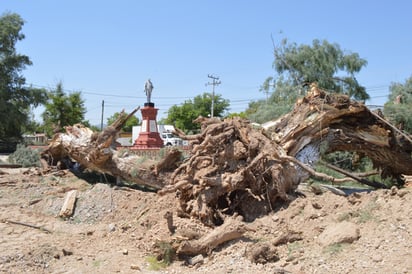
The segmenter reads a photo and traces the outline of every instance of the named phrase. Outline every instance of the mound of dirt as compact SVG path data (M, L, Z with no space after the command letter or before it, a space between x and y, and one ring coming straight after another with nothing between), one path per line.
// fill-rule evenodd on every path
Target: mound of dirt
M177 258L173 251L173 245L186 241L201 240L204 235L209 235L215 229L202 224L198 219L190 218L178 211L179 205L174 193L160 196L155 193L142 191L100 183L90 184L70 173L40 174L34 170L20 169L3 169L0 178L0 271L7 273L31 272L58 273L195 273L406 273L412 273L411 250L412 217L410 213L412 193L409 189L395 189L351 194L347 197L338 196L328 191L317 195L305 188L300 189L307 197L298 197L267 215L248 222L241 222L247 229L243 236L219 245L204 254ZM78 194L74 214L65 220L58 216L66 192L76 188ZM168 266L157 262L155 258L174 261ZM167 222L172 216L172 225Z

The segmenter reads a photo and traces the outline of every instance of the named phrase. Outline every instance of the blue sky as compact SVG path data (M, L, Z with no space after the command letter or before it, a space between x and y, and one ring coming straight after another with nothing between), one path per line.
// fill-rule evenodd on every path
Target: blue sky
M372 99L367 104L383 104L387 99L389 85L393 82L403 82L412 75L411 1L328 1L224 0L193 0L177 1L163 0L69 1L38 0L34 1L0 0L0 12L17 12L26 22L23 29L26 38L17 45L19 53L28 55L34 63L23 72L28 84L54 89L59 80L66 91L81 91L86 103L87 112L86 117L93 124L100 124L102 100L106 101L104 119L123 109L129 111L145 102L144 83L150 77L154 86L152 98L159 110L158 118L165 117L168 108L205 92L211 92L211 86L204 85L209 81L208 74L219 76L222 83L216 89L216 93L231 101L231 113L245 110L250 101L266 98L258 88L268 76L274 76L272 36L277 43L284 37L298 44L311 44L314 38L340 44L342 49L357 53L369 63L357 76L360 83L365 86Z

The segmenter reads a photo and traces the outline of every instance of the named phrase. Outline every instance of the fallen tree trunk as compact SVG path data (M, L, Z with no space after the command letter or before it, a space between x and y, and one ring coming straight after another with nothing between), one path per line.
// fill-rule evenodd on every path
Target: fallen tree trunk
M180 162L180 154L176 150L160 161L144 159L126 152L115 151L111 147L122 124L128 118L124 112L120 119L99 134L79 125L66 128L66 134L57 134L43 155L51 161L70 157L84 167L116 176L128 181L158 189L160 194L175 192L179 200L182 211L188 215L199 219L210 227L224 224L226 216L237 213L243 216L246 221L250 221L273 210L278 203L288 202L299 184L311 176L317 176L326 180L339 181L332 177L314 171L312 167L319 159L321 154L337 151L354 151L362 153L371 159L375 167L380 170L382 177L408 175L412 175L412 142L386 121L372 113L365 105L352 101L346 95L328 94L314 87L307 95L296 103L293 111L274 122L264 125L263 129L255 129L248 120L233 118L223 120L202 118L196 120L201 123L201 130L199 134L187 136L180 131L175 132L181 137L190 141L192 148L190 155L184 162Z
M114 149L113 145L122 126L139 108L127 115L122 111L117 120L112 124L99 133L94 132L80 124L78 124L65 128L66 133L60 133L56 134L47 149L42 153L42 157L46 159L52 166L61 163L70 165L72 160L78 163L81 167L95 171L112 175L126 181L158 190L164 186L164 180L160 173L165 170L175 167L177 160L180 156L180 152L173 150L168 154L164 158L160 163L156 161L140 157L132 153L125 151L118 151Z
M314 86L308 94L297 102L292 112L265 127L270 137L285 150L288 155L296 158L305 164L312 165L319 157L320 149L325 153L337 151L351 151L363 154L372 160L374 167L380 170L382 178L391 177L397 178L404 174L412 174L412 168L412 144L409 137L398 130L383 118L369 110L364 104L350 100L347 95L329 94Z
M358 151L369 157L376 168L380 169L382 177L390 176L395 177L412 173L412 144L391 126L371 113L365 105L350 100L346 95L328 94L315 87L303 98L297 102L293 111L261 130L255 130L247 121L236 118L219 121L208 119L200 119L202 126L202 133L186 137L181 131L175 132L181 137L191 141L193 145L192 156L175 170L171 178L171 183L163 188L159 193L177 192L183 211L209 225L213 226L223 223L226 215L240 213L248 222L272 210L277 202L287 202L299 183L312 176L336 182L340 180L315 171L311 167L320 159L320 154L338 151ZM378 183L371 183L372 187L385 187L385 185ZM370 183L364 179L356 178L365 183Z

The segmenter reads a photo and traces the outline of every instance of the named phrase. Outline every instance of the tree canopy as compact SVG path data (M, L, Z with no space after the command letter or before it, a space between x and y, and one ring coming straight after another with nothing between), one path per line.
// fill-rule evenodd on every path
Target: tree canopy
M276 74L265 79L260 89L267 95L265 100L255 101L250 103L246 113L250 120L260 123L275 119L290 111L297 98L304 95L306 88L315 81L320 88L336 93L344 93L357 100L365 100L369 98L364 87L359 84L355 76L368 62L364 59L360 58L358 54L343 51L338 44L332 44L327 41L313 40L312 45L298 45L295 43L289 43L285 38L279 45L274 47L274 60L273 64Z
M259 123L263 123L277 118L291 111L294 104L299 94L299 88L295 86L288 81L284 80L281 77L276 83L272 93L266 100L255 101L250 103L247 112L247 117L253 121ZM263 85L267 84L268 79Z
M20 139L22 133L30 123L30 117L31 107L36 107L40 104L45 102L47 97L45 90L32 88L26 86L26 80L21 73L26 67L32 65L28 56L17 53L16 48L16 43L24 39L25 35L21 32L24 22L18 14L12 13L5 13L0 18L0 115L1 119L0 128L0 139L7 140Z
M403 83L392 83L389 88L390 92L389 96L389 100L384 106L384 113L387 118L394 123L397 127L410 133L412 133L412 75Z
M133 115L126 121L122 128L122 131L125 132L132 132L133 126L138 126L139 124L139 119L135 116ZM120 112L116 112L111 116L107 118L107 124L110 125L118 119L120 115Z
M209 117L211 113L212 99L212 93L203 93L202 95L198 95L192 100L186 100L181 106L173 105L168 111L168 115L164 122L170 124L172 124L176 127L182 130L187 132L196 130L200 128L200 124L193 123L193 121L200 116ZM229 100L223 99L221 95L215 93L214 100L214 116L218 117L222 117L228 109L229 105Z
M332 44L325 40L321 41L314 39L311 45L289 43L285 38L278 46L274 48L274 58L273 67L278 74L284 76L291 81L295 85L301 86L316 82L320 88L334 92L347 94L352 98L359 100L365 100L370 98L364 87L359 84L355 76L368 62L364 59L360 58L359 54L343 51L337 43Z
M49 93L49 99L45 106L45 110L42 115L44 122L44 129L49 136L50 136L54 133L62 131L64 127L78 123L84 123L84 117L86 110L84 106L84 101L81 97L81 92L74 92L68 95L65 94L63 88L62 84L61 82L57 84L56 89Z

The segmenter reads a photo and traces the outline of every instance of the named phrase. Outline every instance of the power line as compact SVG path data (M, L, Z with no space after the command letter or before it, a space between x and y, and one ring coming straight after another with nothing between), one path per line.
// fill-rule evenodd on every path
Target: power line
M63 89L63 91L71 93L77 92L81 92L82 94L91 95L111 97L121 98L125 98L142 99L147 98L144 96L121 95L122 92L115 91L106 93L100 92L87 91L83 91L79 90L79 91L67 89ZM154 99L158 100L162 100L185 99L191 99L194 97L182 96L169 96L165 97L159 96L154 97ZM367 92L376 91L384 91L384 89L388 89L390 87L387 85L381 85L368 87L366 89ZM29 84L30 86L52 90L52 88L41 85L33 84ZM235 102L237 100L260 100L257 98L247 98L245 99L232 99L231 102ZM377 95L375 96L371 96L370 99L387 97L389 95ZM216 86L222 83L220 81L216 81L220 78L216 76L215 82L215 87ZM212 83L208 83L205 85L213 85L213 81Z

